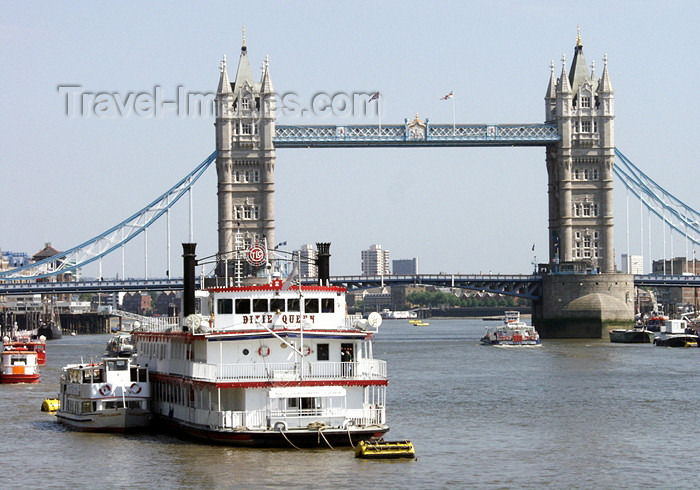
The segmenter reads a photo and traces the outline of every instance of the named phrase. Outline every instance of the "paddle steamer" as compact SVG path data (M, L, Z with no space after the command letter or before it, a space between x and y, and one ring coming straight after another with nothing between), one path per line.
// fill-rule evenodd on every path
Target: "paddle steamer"
M329 285L329 244L318 244L319 285L306 285L271 277L263 283L209 288L195 291L195 244L183 244L185 264L185 289L180 323L145 323L132 336L140 365L148 365L153 389L152 410L157 422L169 426L179 433L212 442L249 446L300 447L332 447L376 440L390 429L386 424L385 407L387 380L386 363L373 357L372 340L382 320L376 312L368 320L346 314L345 289Z

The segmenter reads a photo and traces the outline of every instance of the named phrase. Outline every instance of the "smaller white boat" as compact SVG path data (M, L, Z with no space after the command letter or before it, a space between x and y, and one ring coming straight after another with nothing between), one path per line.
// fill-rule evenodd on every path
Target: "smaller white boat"
M505 313L503 325L487 327L483 337L481 339L481 343L485 345L504 346L540 346L540 336L533 326L528 325L520 320L520 313L517 311L506 311Z
M98 363L73 364L64 367L60 383L59 403L60 407L56 414L58 421L72 428L85 431L125 432L145 427L150 424L151 416L149 404L151 395L151 391L147 368L133 363L131 358L106 358Z
M106 349L107 355L109 357L131 357L135 352L131 334L130 332L119 331L108 341Z

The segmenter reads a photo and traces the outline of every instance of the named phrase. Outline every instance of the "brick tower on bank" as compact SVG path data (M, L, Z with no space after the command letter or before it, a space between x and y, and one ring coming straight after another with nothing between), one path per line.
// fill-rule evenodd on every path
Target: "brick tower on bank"
M576 42L573 59L567 75L565 57L560 77L556 79L553 62L545 100L546 121L557 124L561 140L545 149L548 175L549 217L549 274L543 275L543 300L534 305L533 320L543 337L602 337L609 327L631 324L634 313L634 289L632 275L616 274L613 223L614 107L614 94L609 74L606 55L601 77L597 80L594 66L587 67L579 32Z
M218 231L219 275L224 275L224 263L228 263L230 276L232 272L234 251L244 249L256 243L273 247L275 227L274 214L274 181L275 153L273 142L275 131L275 96L269 70L269 60L264 61L260 81L256 82L252 76L244 35L235 81L230 83L225 56L222 62L219 83L215 99L216 121L216 145L218 152L216 163L218 182Z

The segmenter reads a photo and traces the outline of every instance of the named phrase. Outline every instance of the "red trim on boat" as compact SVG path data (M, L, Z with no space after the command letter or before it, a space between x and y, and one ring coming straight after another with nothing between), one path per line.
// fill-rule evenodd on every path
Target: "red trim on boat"
M383 379L365 380L313 380L291 381L252 381L230 382L219 382L196 380L166 374L156 373L150 373L151 378L155 381L161 380L175 382L187 385L191 384L198 386L213 386L217 388L267 388L297 386L388 386L388 380Z

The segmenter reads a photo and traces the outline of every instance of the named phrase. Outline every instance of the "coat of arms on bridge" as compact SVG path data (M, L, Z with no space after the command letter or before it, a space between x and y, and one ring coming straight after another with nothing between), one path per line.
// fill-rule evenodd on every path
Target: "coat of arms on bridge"
M413 122L407 125L408 135L408 139L416 140L419 139L425 139L427 131L427 125L421 122L419 118L417 112L415 118ZM408 119L405 120L408 121Z

